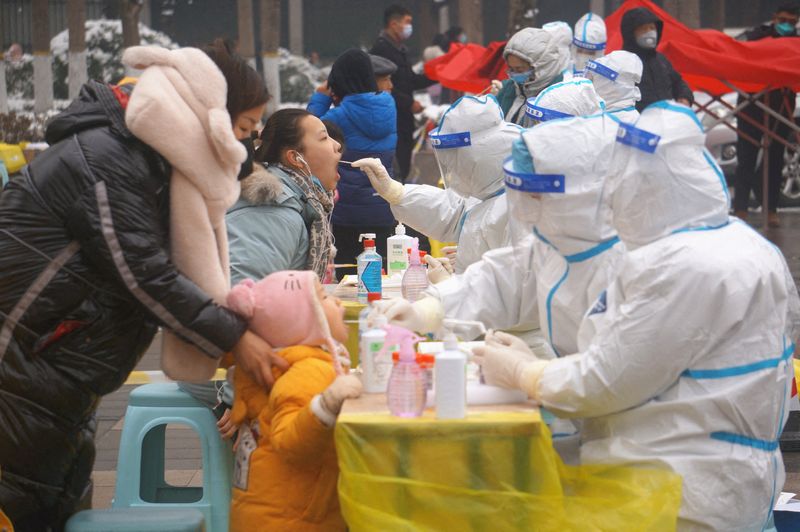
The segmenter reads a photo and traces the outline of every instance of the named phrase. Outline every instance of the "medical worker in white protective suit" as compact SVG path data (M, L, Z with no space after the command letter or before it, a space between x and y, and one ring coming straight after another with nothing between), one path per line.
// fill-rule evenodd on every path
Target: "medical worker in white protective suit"
M488 327L513 331L520 334L533 345L541 346L541 356L552 357L552 351L544 343L539 329L540 323L537 295L537 282L534 270L534 246L537 239L529 226L520 243L485 253L481 261L473 264L462 274L453 276L429 288L425 297L412 304L403 299L391 299L380 302L376 307L395 323L423 333L439 331L443 317L482 322ZM538 111L545 117L583 116L599 114L601 103L590 81L583 79L558 83L535 99ZM463 337L474 337L479 334L476 330L463 330ZM520 248L528 251L521 257Z
M556 43L560 48L563 56L569 59L564 62L564 66L561 72L563 80L571 79L573 75L572 68L571 49L573 37L572 27L566 21L554 21L543 24L542 29L550 33L556 39Z
M533 233L533 267L537 282L538 308L541 329L556 355L576 353L578 330L585 314L600 294L616 276L617 266L624 252L624 247L611 224L611 208L603 197L603 189L616 139L619 121L604 113L584 112L582 117L547 121L525 131L514 144L512 156L505 166L508 202L512 212L512 223L524 225L515 234ZM572 88L576 100L590 102L599 111L600 101L589 80L577 78L563 83L563 89ZM530 254L529 242L524 241L516 258L526 263ZM548 99L549 93L539 96L540 103ZM541 106L530 104L530 110L542 110ZM562 88L557 85L551 89L555 94Z
M579 353L548 361L534 360L524 349L507 347L494 340L475 352L488 383L522 389L548 409L562 416L584 417L581 452L581 463L666 464L683 477L683 488L679 524L680 530L717 530L760 531L766 526L785 477L778 439L787 417L792 381L792 355L800 328L800 301L785 260L779 250L744 223L728 218L729 200L722 173L704 149L704 132L691 109L665 100L646 107L635 127L621 124L612 170L606 184L617 232L628 249L615 280L594 304L580 330Z
M390 205L396 219L429 237L445 242L457 242L456 274L462 272L471 264L478 261L486 251L511 244L508 221L508 211L503 184L502 161L510 155L512 142L519 137L521 127L504 121L502 112L495 96L488 95L480 97L463 96L445 112L438 128L430 133L430 138L446 189L428 185L402 184L392 179L378 159L363 159L352 164L364 171L375 189ZM433 281L439 281L435 273L444 271L435 267L429 269Z
M580 18L575 25L573 35L572 47L573 73L576 76L583 76L586 65L589 61L603 56L606 46L606 27L603 18L596 14L589 12Z
M606 106L605 111L622 121L632 123L638 119L639 113L634 105L641 99L641 92L637 85L641 80L643 67L641 59L635 54L623 50L619 50L587 62L584 77L592 81L598 94L604 101Z
M506 73L509 79L492 81L492 94L496 95L506 120L526 127L530 125L525 114L525 103L528 98L536 96L547 87L563 80L563 71L569 67L570 55L558 42L557 38L550 32L539 28L523 28L509 39L503 51L503 57L508 67Z

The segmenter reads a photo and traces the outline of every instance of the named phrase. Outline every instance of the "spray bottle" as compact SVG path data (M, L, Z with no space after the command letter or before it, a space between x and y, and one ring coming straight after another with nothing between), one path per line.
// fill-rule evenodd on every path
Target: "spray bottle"
M359 241L364 241L364 251L357 258L358 288L357 293L358 301L363 303L367 301L367 293L382 293L382 287L381 271L382 267L382 259L375 249L375 241L376 235L371 233L367 233L359 235Z
M402 297L411 302L417 301L428 287L429 283L425 267L421 264L420 257L418 239L413 237L410 253L410 263L408 268L403 276L401 284Z
M427 391L423 372L416 361L416 353L413 345L422 339L411 331L401 327L388 325L384 327L387 333L384 345L392 345L399 342L399 361L393 368L388 383L387 399L390 412L395 416L404 417L419 417L424 409L426 401Z
M446 319L442 325L445 332L444 337L444 350L436 355L434 378L435 382L435 403L437 419L461 419L466 416L467 396L467 354L459 349L458 342L453 330L460 327L477 327L485 332L485 328L481 322Z
M402 223L398 223L395 230L395 235L387 238L387 273L390 277L394 274L403 274L409 265L409 258L406 250L412 246L412 237L406 235L406 228Z

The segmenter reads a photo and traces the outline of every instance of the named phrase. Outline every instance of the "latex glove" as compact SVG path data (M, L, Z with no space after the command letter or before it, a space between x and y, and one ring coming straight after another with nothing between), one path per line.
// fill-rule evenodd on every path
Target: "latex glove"
M333 416L338 416L345 400L360 397L363 387L360 379L354 375L342 375L336 377L333 383L321 393L321 405L327 412Z
M404 193L404 186L390 177L386 169L379 159L375 158L364 158L352 163L352 167L360 169L367 175L373 187L380 196L390 204L396 204L401 201Z
M444 246L441 250L445 257L449 260L452 267L454 268L456 264L457 254L457 246Z
M427 273L429 281L433 284L437 284L450 278L452 273L452 266L447 258L436 258L429 255L424 256L424 261L428 266Z
M531 357L536 358L536 356L524 340L516 336L501 331L493 330L488 330L485 336L485 343L493 347L498 346L508 347L527 354Z
M491 85L490 93L495 96L497 95L502 88L503 82L499 80L492 80Z
M502 345L491 345L487 344L473 349L473 361L480 365L482 373L487 384L513 389L521 389L537 401L541 402L538 392L538 383L542 373L550 362L533 358L529 351L525 351Z
M428 296L413 303L401 298L376 301L373 305L377 313L386 316L389 321L394 324L422 334L434 332L439 330L444 316L444 310L440 301L434 297Z

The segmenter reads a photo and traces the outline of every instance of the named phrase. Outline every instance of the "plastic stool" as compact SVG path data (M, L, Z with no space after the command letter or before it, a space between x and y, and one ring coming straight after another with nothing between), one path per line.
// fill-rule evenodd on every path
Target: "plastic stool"
M90 510L82 511L74 515L66 522L65 532L204 532L204 517L201 511L194 509L119 508L107 510Z
M179 389L176 383L163 384L149 384L138 387L131 392L125 417L119 451L116 485L112 508L163 508L196 509L202 512L209 532L228 532L233 456L230 443L222 440L218 432L215 418L210 409ZM177 487L168 485L165 480L165 432L167 423L188 425L199 435L202 453L203 487Z

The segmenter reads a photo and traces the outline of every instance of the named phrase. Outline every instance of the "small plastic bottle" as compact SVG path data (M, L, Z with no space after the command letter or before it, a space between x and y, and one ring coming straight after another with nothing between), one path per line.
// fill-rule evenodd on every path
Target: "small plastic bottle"
M360 234L359 241L364 241L364 251L357 258L358 288L357 293L358 301L363 303L367 301L367 294L371 292L380 294L382 291L382 279L381 275L382 265L382 257L375 251L375 234Z
M359 341L364 332L370 329L368 322L368 318L374 302L381 300L382 296L381 293L369 292L367 295L367 305L359 312L358 327Z
M466 377L467 357L465 353L459 349L457 339L453 333L449 333L444 340L444 350L436 355L434 374L436 394L435 398L436 416L440 419L460 419L466 417Z
M406 250L411 247L412 237L406 235L406 227L400 222L396 227L394 236L387 238L387 274L390 276L404 273L409 264L409 258Z
M396 341L400 342L399 358L398 362L392 369L388 384L387 399L390 412L395 416L404 417L419 417L424 409L426 401L427 393L424 373L416 361L416 353L412 344L420 339L412 332L404 328L393 326L387 326L388 333L385 344L391 344Z
M403 276L401 284L402 297L411 302L417 301L428 287L429 283L426 268L421 264L418 246L418 239L414 237L410 251L410 263L408 268Z

